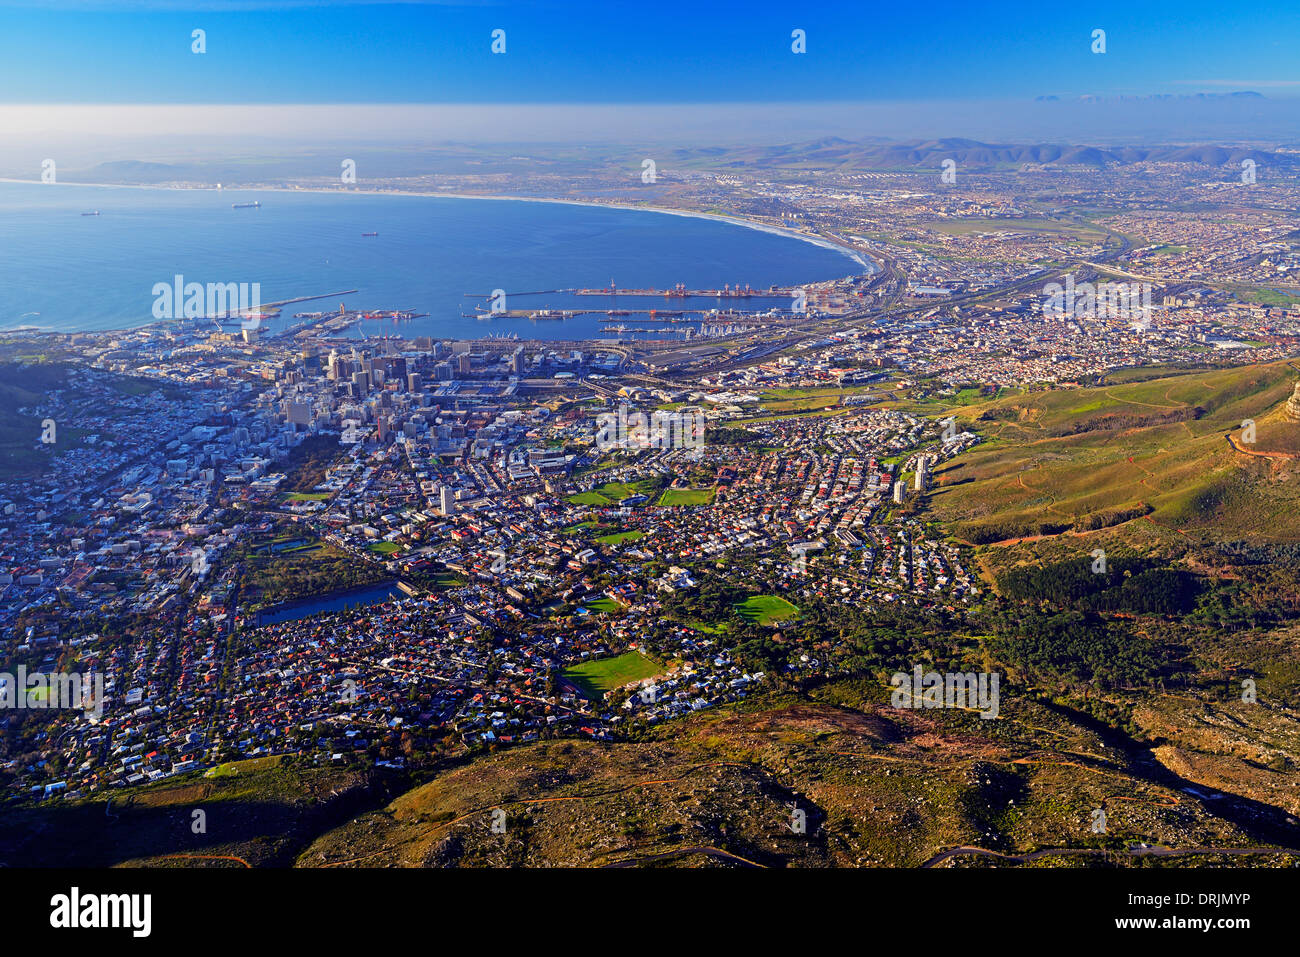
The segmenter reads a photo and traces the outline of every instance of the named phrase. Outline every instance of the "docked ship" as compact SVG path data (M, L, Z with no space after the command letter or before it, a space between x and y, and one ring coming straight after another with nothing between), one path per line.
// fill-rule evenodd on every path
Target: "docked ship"
M260 208L261 205L260 200L248 203L236 203L232 204L232 209L256 208Z

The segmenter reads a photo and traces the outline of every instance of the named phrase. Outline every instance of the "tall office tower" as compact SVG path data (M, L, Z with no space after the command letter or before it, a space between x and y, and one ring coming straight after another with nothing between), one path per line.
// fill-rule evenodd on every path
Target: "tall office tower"
M306 426L312 422L312 402L305 400L289 399L286 404L287 421L292 424Z
M440 510L444 516L449 516L455 512L455 505L454 494L451 488L443 486L440 491Z

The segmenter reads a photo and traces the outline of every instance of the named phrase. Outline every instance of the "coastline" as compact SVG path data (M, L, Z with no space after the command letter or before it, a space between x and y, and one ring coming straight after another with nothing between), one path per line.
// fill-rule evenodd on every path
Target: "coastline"
M415 191L407 189L382 190L372 189L340 189L317 187L292 188L274 187L223 186L221 190L208 186L129 184L66 182L58 185L114 189L232 192L301 193L355 195L392 196L541 203L648 212L717 221L802 241L812 245L838 252L857 263L866 274L880 271L881 264L856 248L816 235L739 216L667 207L544 197ZM0 177L0 183L42 185L40 181L5 178Z

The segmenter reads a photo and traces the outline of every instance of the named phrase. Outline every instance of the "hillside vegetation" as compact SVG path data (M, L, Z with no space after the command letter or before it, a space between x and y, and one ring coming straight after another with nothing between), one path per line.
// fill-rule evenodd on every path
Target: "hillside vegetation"
M745 867L914 866L936 863L945 849L974 844L1011 857L1060 848L1037 863L1068 866L1091 861L1138 862L1128 847L1135 842L1212 848L1253 847L1270 835L1266 826L1230 822L1180 791L1180 779L1116 746L1068 710L1023 694L1007 701L1002 717L990 722L962 712L904 711L888 707L885 685L851 680L831 683L806 698L776 698L690 717L646 741L607 744L577 741L544 742L489 755L448 772L313 842L298 859L299 866L701 866ZM1092 834L1089 822L1093 808L1106 808L1108 833ZM1287 863L1290 854L1262 852L1248 856L1255 863ZM1223 863L1209 849L1192 863ZM804 833L796 831L795 811L803 812Z
M1222 537L1294 542L1300 535L1300 425L1286 420L1281 409L1296 380L1296 371L1284 362L1268 365L1174 375L1111 385L1016 395L952 408L959 425L978 431L988 440L936 472L937 487L929 497L933 513L956 537L978 544L1126 526L1138 537L1176 533L1204 541ZM1242 442L1242 421L1255 420L1256 443Z

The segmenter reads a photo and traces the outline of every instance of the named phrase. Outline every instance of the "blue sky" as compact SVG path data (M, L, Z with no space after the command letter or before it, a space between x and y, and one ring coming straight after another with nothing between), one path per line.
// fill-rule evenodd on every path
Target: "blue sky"
M1031 99L1036 96L1183 94L1253 89L1275 98L1300 94L1300 21L1294 3L1001 3L994 10L980 3L702 2L611 0L601 3L312 3L307 0L170 0L49 2L0 0L0 101L10 103L659 103ZM807 31L807 54L792 54L790 33L795 27ZM506 29L507 54L490 54L491 30ZM207 31L207 53L190 53L192 29ZM1107 53L1090 51L1092 29L1107 30Z

